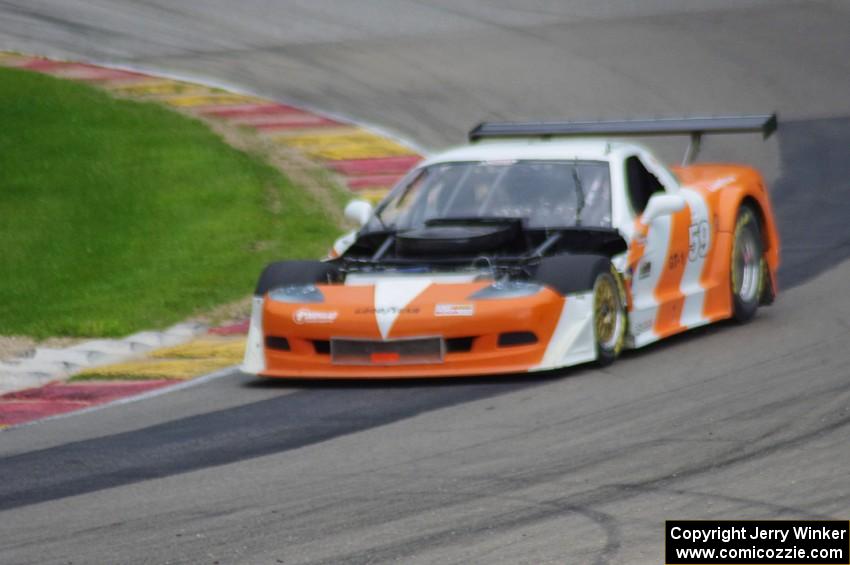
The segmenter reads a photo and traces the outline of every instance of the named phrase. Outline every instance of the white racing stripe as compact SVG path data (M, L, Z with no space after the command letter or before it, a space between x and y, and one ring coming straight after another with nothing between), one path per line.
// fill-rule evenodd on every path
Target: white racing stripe
M374 303L376 320L383 340L387 338L394 323L402 311L422 292L432 284L431 278L419 277L414 278L406 277L401 278L388 278L376 281L374 287Z
M244 358L241 366L241 370L246 373L253 374L258 374L266 369L264 353L262 321L263 315L264 297L260 296L254 296L252 300L252 310L249 327Z
M659 304L655 296L655 291L665 266L670 239L672 216L666 215L655 219L649 228L645 248L645 254L640 260L632 275L632 298L633 308L630 314L630 332L633 337L635 347L640 347L659 339L653 329L656 320Z
M689 328L709 323L703 314L705 290L699 282L705 265L706 256L710 248L712 233L707 205L703 197L696 191L683 188L680 192L685 198L691 210L691 223L689 229L690 246L688 260L680 284L680 289L685 298L680 323Z
M547 370L596 360L596 351L593 327L593 292L587 292L567 296L557 325L544 354L540 364L530 370L534 371Z
M399 315L414 299L432 284L436 283L449 284L459 284L472 282L483 273L475 272L458 274L454 273L430 273L426 275L418 274L382 273L349 274L344 283L348 286L374 286L374 303L376 319L382 338L386 340Z

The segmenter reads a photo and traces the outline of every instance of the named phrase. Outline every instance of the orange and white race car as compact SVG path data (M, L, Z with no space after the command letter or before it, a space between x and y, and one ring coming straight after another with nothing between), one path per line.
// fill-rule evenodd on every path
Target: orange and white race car
M429 158L411 170L375 209L363 201L350 202L345 214L363 227L339 240L326 261L282 261L267 266L256 287L243 371L267 377L304 378L386 378L483 375L551 370L587 362L611 363L623 349L641 347L671 335L723 319L749 320L760 305L774 301L780 242L767 193L761 174L749 166L733 164L691 164L703 134L757 132L766 137L776 129L776 115L760 116L590 122L483 123L470 132L471 144ZM683 166L666 168L647 148L622 138L655 135L690 135L690 145Z

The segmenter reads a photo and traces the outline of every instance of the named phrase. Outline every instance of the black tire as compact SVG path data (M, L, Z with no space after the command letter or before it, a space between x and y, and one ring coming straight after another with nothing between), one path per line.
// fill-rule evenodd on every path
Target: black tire
M262 273L255 289L255 296L261 296L271 289L288 285L305 285L317 283L325 283L336 279L338 272L334 265L329 263L318 261L293 260L291 261L282 261L269 264Z
M593 287L593 326L597 355L597 365L602 366L610 365L620 354L624 346L628 321L626 310L625 295L621 277L611 265L608 270L597 274Z
M730 285L733 303L733 317L737 322L742 323L749 321L755 315L764 292L766 269L763 253L763 240L758 216L751 206L744 204L739 210L734 231L730 264Z

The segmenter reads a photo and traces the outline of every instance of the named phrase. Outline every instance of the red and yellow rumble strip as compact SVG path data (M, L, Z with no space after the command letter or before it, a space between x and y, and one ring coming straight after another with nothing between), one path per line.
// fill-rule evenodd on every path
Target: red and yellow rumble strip
M52 60L15 53L0 52L0 66L13 67L92 84L120 96L160 103L209 121L217 121L252 130L289 150L293 150L318 163L340 179L343 184L363 198L379 200L397 180L421 158L414 150L394 140L357 125L290 105L193 83L90 64ZM247 322L210 330L208 336L181 346L152 351L146 358L131 362L99 367L74 376L69 383L53 383L0 396L0 429L46 417L82 409L153 390L238 364L242 358Z
M0 396L0 430L16 425L48 417L92 407L125 397L136 395L170 385L177 381L165 379L160 380L90 383L52 383L44 386L8 393Z
M54 382L46 385L0 395L0 430L7 427L102 404L126 397L133 396L171 385L238 364L242 358L244 350L244 338L238 334L227 337L209 335L183 345L153 350L144 358L129 362L103 366L87 370L72 377L69 382Z

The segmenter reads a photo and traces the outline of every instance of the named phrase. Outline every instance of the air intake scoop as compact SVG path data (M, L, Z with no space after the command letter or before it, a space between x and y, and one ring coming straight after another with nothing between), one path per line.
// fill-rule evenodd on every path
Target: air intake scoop
M400 256L424 256L483 253L497 249L514 240L521 232L521 220L512 218L489 220L477 219L473 221L461 219L441 220L428 222L425 227L399 233L396 237L396 253Z

